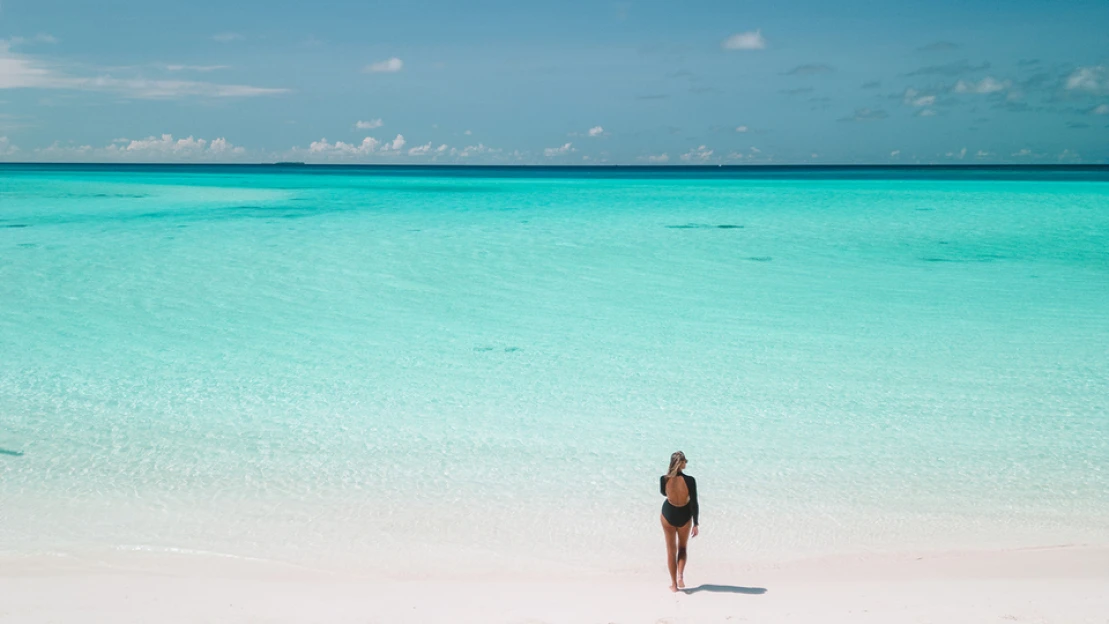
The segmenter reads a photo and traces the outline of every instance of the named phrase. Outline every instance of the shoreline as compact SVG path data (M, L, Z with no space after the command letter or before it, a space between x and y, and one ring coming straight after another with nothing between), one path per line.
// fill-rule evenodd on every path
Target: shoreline
M447 577L430 570L423 578L396 580L370 567L359 573L326 571L268 562L193 555L129 552L107 561L91 562L58 557L0 557L0 621L39 623L62 621L103 622L257 622L667 622L671 623L740 621L903 622L964 621L1104 622L1109 609L1109 545L1066 545L990 551L942 551L860 556L840 556L767 564L698 567L694 558L687 573L688 591L674 595L666 590L665 569L620 573L593 569L574 576L567 572L542 575L513 574L467 578L457 572Z

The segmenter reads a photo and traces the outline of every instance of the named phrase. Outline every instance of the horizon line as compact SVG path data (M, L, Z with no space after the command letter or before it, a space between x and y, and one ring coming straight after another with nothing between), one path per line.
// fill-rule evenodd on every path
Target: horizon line
M937 168L956 169L1026 169L1037 168L1074 169L1109 169L1109 163L959 163L930 164L918 163L879 163L861 164L855 163L735 164L585 164L513 164L417 163L408 164L394 163L321 163L294 161L226 162L118 162L107 161L85 162L3 161L0 166L126 166L151 167L156 166L195 167L225 166L232 167L271 167L280 168L343 167L408 169L415 168L430 169L447 168L494 169L514 168L519 169L614 169L618 168L639 169L695 170L798 169L930 169Z

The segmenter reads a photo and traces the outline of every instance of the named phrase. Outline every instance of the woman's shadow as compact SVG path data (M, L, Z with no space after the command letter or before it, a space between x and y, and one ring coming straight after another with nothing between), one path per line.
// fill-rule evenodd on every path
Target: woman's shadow
M719 593L732 593L737 594L760 595L767 592L767 588L755 587L748 587L725 585L703 584L696 587L680 590L686 594L693 594L702 592Z

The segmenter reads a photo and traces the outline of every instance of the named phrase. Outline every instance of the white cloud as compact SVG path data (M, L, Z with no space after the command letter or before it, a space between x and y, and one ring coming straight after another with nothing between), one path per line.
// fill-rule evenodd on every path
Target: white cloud
M27 55L12 53L9 45L0 43L0 89L16 89L20 88L94 91L116 93L126 97L142 99L175 99L189 97L223 98L228 97L248 97L286 93L288 89L260 87L185 80L152 80L141 78L118 78L110 75L84 76L71 73L54 65L41 62Z
M365 137L360 144L350 144L340 141L333 144L328 142L325 138L319 140L311 143L308 150L310 154L325 155L345 155L349 156L366 155L375 152L380 144L380 142L372 137Z
M979 150L975 153L976 158L987 158L993 156L994 154L985 150Z
M1109 104L1101 104L1092 109L1090 112L1095 115L1109 115Z
M25 56L11 53L9 42L0 41L0 89L10 88L37 87L55 88L58 83L66 78L57 76L55 72Z
M0 156L9 156L14 154L19 151L18 147L10 143L9 139L5 136L0 136Z
M937 115L936 111L932 109L922 109L915 114L915 116L922 117L929 117Z
M402 149L406 143L405 139L402 134L397 134L393 141L384 145L382 150L390 150L397 151Z
M903 93L903 103L910 106L917 107L924 107L934 105L936 101L936 96L922 94L915 89L909 88Z
M667 153L663 153L658 155L650 155L639 157L639 159L650 163L665 163L669 161L669 157Z
M330 142L324 138L310 144L306 151L302 148L295 148L286 153L289 158L306 157L312 160L342 161L347 160L363 160L375 155L380 159L394 159L403 155L418 157L430 156L435 157L449 153L456 156L459 150L451 150L448 145L442 144L437 147L431 142L404 150L407 141L399 133L392 141L383 141L367 136L360 143Z
M57 142L47 147L33 150L37 160L66 161L159 162L216 162L239 159L246 153L246 149L234 145L224 137L208 140L191 136L175 140L171 133L139 139L117 139L101 149L88 145L64 145Z
M931 106L935 104L936 96L931 94L925 94L913 88L907 88L902 95L902 100L905 105L919 107Z
M954 91L958 93L988 94L998 92L1008 88L1012 85L1010 81L1000 81L992 77L987 77L978 82L959 80L954 87Z
M479 155L500 153L501 149L490 148L481 143L475 145L467 146L460 150L453 148L450 150L450 154L459 158L467 159ZM523 155L518 151L513 154L518 161Z
M90 145L75 146L62 144L56 141L51 145L44 148L35 148L34 153L38 160L61 162L73 162L89 160L106 160L110 158L105 154L110 153L116 156L115 160L121 160L117 146L111 145L101 150L102 155L96 158L92 156L97 151Z
M430 141L429 143L409 149L408 154L412 156L421 156L431 154L437 155L446 152L449 148L445 143L433 149L433 145Z
M563 155L576 150L573 148L571 143L568 142L559 147L547 148L544 149L544 155L548 157L553 157Z
M957 152L949 152L945 154L949 158L957 159L961 159L965 158L967 152L967 148L963 147Z
M472 134L472 130L466 130L462 133L467 136L471 136Z
M596 137L605 133L603 127L598 125L593 127L588 130L588 136L592 137Z
M762 152L761 151L759 148L755 147L751 147L750 150L753 154L757 154Z
M124 152L137 153L153 153L178 156L183 155L198 155L206 152L214 154L230 153L243 153L244 149L235 147L224 138L218 138L209 142L204 139L195 138L191 135L185 138L175 140L171 134L164 134L159 137L150 136L144 139L130 140L125 144L113 142L108 149L118 149Z
M108 76L89 79L77 79L72 83L58 88L72 88L82 90L115 91L133 97L144 99L171 99L187 97L209 97L214 98L237 97L250 97L288 93L289 89L256 87L247 85L230 85L196 81L127 79L115 79Z
M1057 157L1059 161L1063 161L1076 162L1082 160L1079 154L1069 149L1064 149Z
M740 125L735 128L736 133L745 133L749 131L748 126L744 125Z
M714 151L708 148L704 145L701 145L680 156L681 160L689 162L694 161L707 161L713 155Z
M225 138L221 138L213 139L209 144L209 151L216 154L231 152L243 153L245 149L241 147L236 147L229 142Z
M0 47L14 47L29 43L34 44L56 44L59 40L55 37L46 33L41 33L33 37L27 37L15 36L5 40L0 40Z
M1023 148L1018 151L1011 154L1011 156L1018 157L1026 157L1032 155L1032 151L1028 148Z
M368 65L362 70L367 73L392 73L399 72L403 67L403 61L395 56L391 58Z
M891 157L895 158L900 156L901 152L900 150L894 150L890 152L890 157Z
M231 67L227 65L194 65L172 64L164 66L167 71L185 71L208 72L227 69Z
M732 35L722 43L722 47L727 50L751 50L764 49L766 46L766 40L761 34L761 30L755 30Z
M1079 67L1066 79L1066 88L1069 90L1076 90L1096 93L1109 91L1109 67L1100 66Z
M211 38L217 42L226 43L239 40L243 40L245 38L242 34L233 32L223 32L213 35Z
M186 138L179 139L174 142L172 134L164 134L159 137L149 137L145 139L131 140L124 149L131 151L153 150L175 152L195 151L203 148L206 142L204 139L196 139L191 135Z
M379 128L383 126L383 121L381 118L371 119L372 120L364 121L360 120L356 122L355 127L358 129L367 130Z

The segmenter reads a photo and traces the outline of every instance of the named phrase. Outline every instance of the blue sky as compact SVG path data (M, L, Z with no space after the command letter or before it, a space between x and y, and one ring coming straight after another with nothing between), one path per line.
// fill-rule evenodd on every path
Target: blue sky
M1109 2L1098 1L787 1L474 1L417 0L404 2L253 0L138 1L0 0L0 160L184 162L302 160L315 162L588 164L989 163L1109 163Z

